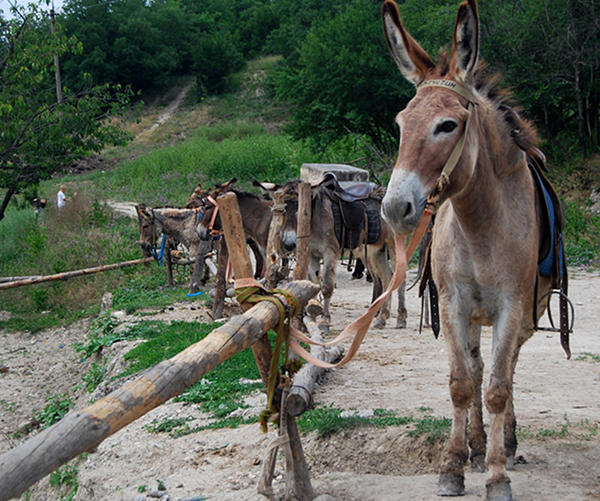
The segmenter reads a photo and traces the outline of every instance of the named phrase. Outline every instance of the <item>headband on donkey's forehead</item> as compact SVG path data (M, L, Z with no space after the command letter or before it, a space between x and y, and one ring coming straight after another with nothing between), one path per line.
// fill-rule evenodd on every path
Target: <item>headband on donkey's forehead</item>
M453 91L461 96L474 105L478 103L470 89L463 85L457 82L451 80L443 79L436 79L423 82L418 86L417 91L427 87L439 87L448 89Z

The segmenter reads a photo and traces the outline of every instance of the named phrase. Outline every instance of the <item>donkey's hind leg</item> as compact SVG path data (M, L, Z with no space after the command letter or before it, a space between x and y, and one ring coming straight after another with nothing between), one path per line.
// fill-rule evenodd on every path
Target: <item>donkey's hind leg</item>
M483 415L482 394L483 374L484 364L481 356L480 345L480 338L481 326L473 323L470 323L470 336L469 347L471 371L473 376L474 392L469 414L470 420L469 435L470 458L472 471L479 472L483 472L486 470L485 461L487 436L483 424Z
M387 289L392 278L392 274L387 257L387 250L384 245L381 249L373 250L370 246L367 252L368 262L368 268L373 277L373 293L374 299ZM384 328L390 316L391 304L391 297L388 296L374 320L374 327L378 329ZM378 292L377 296L375 298L375 292Z

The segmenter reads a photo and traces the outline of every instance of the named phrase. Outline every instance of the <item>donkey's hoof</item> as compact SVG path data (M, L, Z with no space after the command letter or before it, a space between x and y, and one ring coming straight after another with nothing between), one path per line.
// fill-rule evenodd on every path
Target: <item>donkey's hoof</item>
M441 473L439 478L437 496L463 496L465 493L464 476L455 473L448 472L444 473Z
M386 324L386 320L382 318L378 317L376 317L373 322L373 327L376 329L381 329L385 328Z
M486 471L485 456L486 455L478 455L471 457L471 471L477 473L482 473Z
M396 329L403 329L407 327L407 322L405 318L397 318L396 327Z
M510 480L507 479L505 480L496 481L486 484L486 501L513 501L512 492L510 484Z

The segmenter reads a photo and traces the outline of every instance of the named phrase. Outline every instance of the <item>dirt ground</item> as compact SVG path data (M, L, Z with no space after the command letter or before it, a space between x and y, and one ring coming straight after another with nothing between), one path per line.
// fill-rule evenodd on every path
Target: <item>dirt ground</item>
M571 269L570 296L576 311L574 331L571 341L572 359L567 361L555 333L539 332L523 348L515 379L515 404L519 425L523 428L518 453L525 460L510 473L515 500L600 500L600 438L596 432L600 417L600 340L599 331L600 273ZM195 408L169 401L105 440L94 454L77 460L79 487L75 500L149 500L160 479L167 489L163 500L209 499L214 501L257 500L267 499L257 494L257 484L268 445L277 432L261 433L258 424L231 429L204 431L178 438L148 433L144 426L161 418L194 417L194 425L208 418ZM448 365L444 339L435 340L430 330L418 331L419 301L414 290L407 293L409 317L407 330L371 330L355 359L346 366L326 373L320 381L313 400L348 410L394 409L401 415L419 416L426 407L435 417L452 417L447 383ZM380 429L362 428L319 439L313 433L302 437L315 492L338 501L436 500L437 472L444 445L406 436L409 426ZM71 343L84 340L89 333L89 320L64 328L40 333L0 332L0 454L28 438L12 438L15 431L27 432L33 409L42 409L49 395L72 393L92 362L80 363ZM350 274L340 266L333 301L333 335L366 309L371 295L370 285L363 280L350 281ZM208 320L205 309L188 303L149 318L166 319ZM467 472L465 501L485 499L485 474ZM62 494L44 478L30 489L28 500L58 500ZM276 472L275 491L282 495L284 486L284 462L280 456ZM259 412L265 401L260 394L248 399L252 412ZM128 348L118 343L110 352L118 373L119 352ZM80 388L77 409L89 405L90 395ZM489 361L490 331L485 330L483 352ZM238 307L232 304L228 311L235 314ZM130 320L117 311L123 321ZM565 431L559 438L554 432Z

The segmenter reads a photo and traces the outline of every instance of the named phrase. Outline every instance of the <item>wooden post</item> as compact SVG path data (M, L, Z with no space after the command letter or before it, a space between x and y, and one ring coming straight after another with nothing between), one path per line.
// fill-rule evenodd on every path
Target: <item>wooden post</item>
M165 267L167 280L167 284L170 288L174 285L173 278L173 270L171 254L170 243L170 237L167 237L165 245Z
M228 192L218 197L217 201L219 205L221 213L221 220L225 239L229 253L235 278L251 278L253 275L252 265L247 251L245 234L236 195L232 192ZM267 388L272 354L272 348L270 343L266 334L253 345L252 349L261 377L265 389Z
M278 274L280 267L280 262L282 254L281 245L281 232L286 220L286 215L284 199L284 194L282 190L278 190L273 193L274 204L272 209L273 213L273 217L269 231L267 249L267 260L266 283L265 285L267 289L272 289L277 286L278 278Z
M298 203L297 242L297 260L293 275L294 280L303 280L307 278L310 259L310 237L312 209L311 187L309 183L302 182L299 184Z
M171 359L162 362L147 371L141 376L83 410L72 411L60 421L18 446L0 456L0 501L5 501L19 496L30 486L62 465L86 451L93 452L103 440L171 398L180 394L218 365L262 338L268 330L275 328L279 321L278 309L271 302L261 302L246 313L233 317L224 325L215 330L201 341L189 347ZM307 281L289 283L282 286L304 304L318 292L318 287ZM287 305L286 296L279 295L280 300Z
M252 277L252 267L247 251L241 216L236 195L231 191L217 198L221 212L221 219L224 233L226 237L231 257L232 265L236 279ZM292 449L292 456L293 472L286 472L294 477L294 491L297 498L301 501L312 501L315 496L310 480L307 464L303 453L301 441L294 417L288 414L285 418L287 422L287 429ZM251 346L259 368L265 389L268 385L268 378L272 354L272 348L266 334L261 339ZM273 401L278 402L280 398L276 392ZM288 413L286 408L280 411Z

